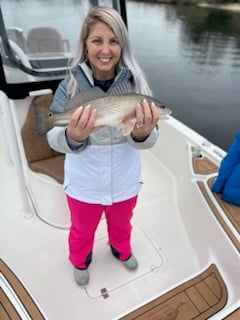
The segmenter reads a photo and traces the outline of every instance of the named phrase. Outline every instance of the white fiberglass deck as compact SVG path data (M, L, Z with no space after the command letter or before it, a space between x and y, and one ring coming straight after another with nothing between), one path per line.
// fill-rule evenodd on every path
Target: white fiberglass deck
M174 181L166 174L158 161L147 152L143 152L145 182L143 187L133 221L134 228L133 237L133 250L139 261L139 269L135 272L129 272L111 255L107 243L104 218L99 227L96 237L93 261L90 267L90 285L85 289L80 289L75 285L72 275L72 268L67 258L67 231L56 229L45 224L35 217L25 219L21 213L21 206L15 179L14 166L1 153L1 182L0 187L1 201L0 205L1 219L1 234L0 249L1 255L17 274L31 293L48 319L66 319L65 314L69 320L79 319L80 314L85 314L85 319L96 319L96 313L102 319L110 319L126 310L147 300L184 279L197 270L197 260L186 236L178 214L174 192ZM101 296L101 291L105 287L110 295L105 301ZM51 201L51 199L45 199L42 201Z
M21 205L14 167L7 153L0 152L0 176L1 180L0 189L1 198L0 207L1 222L0 243L0 255L19 277L32 296L47 319L51 320L60 319L76 319L96 320L96 314L98 319L111 320L165 292L193 276L219 257L219 265L230 284L234 284L238 273L236 265L239 258L233 248L228 251L229 240L222 235L221 230L214 217L210 216L209 211L202 199L195 182L189 178L191 171L187 162L188 152L185 144L185 155L181 150L182 146L177 139L173 147L176 158L168 157L169 167L174 162L180 167L173 169L174 175L162 163L159 159L167 157L167 149L163 149L167 138L171 139L171 135L167 136L164 128L159 139L166 139L153 150L142 152L144 185L140 194L133 221L133 251L139 262L139 270L132 272L127 271L111 254L107 242L104 218L101 222L97 231L92 264L89 269L90 275L90 284L85 290L80 288L73 282L72 267L68 261L67 239L69 231L52 227L39 220L36 216L25 219L21 213ZM230 291L230 305L240 294L240 288ZM1 131L0 140L0 150L7 150L3 136ZM214 253L213 251L215 240L222 237ZM107 294L106 300L101 294L103 288ZM229 278L228 271L233 266L233 273ZM226 250L225 257L220 258L222 250ZM54 199L42 199L42 201L54 201ZM228 261L225 266L223 261ZM206 225L212 232L207 230Z

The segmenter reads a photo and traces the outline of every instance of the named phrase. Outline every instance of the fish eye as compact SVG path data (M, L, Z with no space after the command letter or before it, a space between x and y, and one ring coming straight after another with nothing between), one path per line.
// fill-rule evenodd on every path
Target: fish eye
M50 118L53 116L52 112L49 112L48 115L49 119Z
M166 106L164 105L160 105L161 110L162 109L166 109Z

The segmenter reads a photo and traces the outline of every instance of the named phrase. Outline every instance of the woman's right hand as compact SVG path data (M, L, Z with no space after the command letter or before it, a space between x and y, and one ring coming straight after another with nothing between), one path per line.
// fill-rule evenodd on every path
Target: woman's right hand
M71 118L67 127L67 133L68 137L76 141L83 141L87 139L90 134L98 130L104 126L93 127L96 119L96 110L92 110L89 104L88 106L84 107L79 107L73 114Z

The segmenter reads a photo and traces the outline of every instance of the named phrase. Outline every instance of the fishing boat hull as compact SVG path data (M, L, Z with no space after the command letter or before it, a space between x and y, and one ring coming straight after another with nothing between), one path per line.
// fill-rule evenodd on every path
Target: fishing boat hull
M105 220L103 216L97 231L94 248L93 261L89 270L91 279L88 288L81 289L73 281L72 267L68 261L68 253L67 242L69 222L68 207L59 202L59 198L65 199L64 192L60 183L40 173L32 172L24 158L24 151L21 147L21 128L26 117L29 104L32 98L27 101L10 101L20 158L22 165L25 186L30 212L21 215L23 206L16 167L6 136L6 129L2 127L1 150L9 151L1 155L1 194L4 200L1 204L1 212L4 228L1 233L1 255L3 262L19 280L33 300L43 319L96 319L96 314L102 319L134 319L134 312L138 312L139 319L143 319L148 309L147 305L161 298L160 302L155 302L155 313L149 314L151 320L157 315L162 317L171 311L178 316L172 319L193 319L196 314L203 319L222 319L220 314L231 312L238 308L240 294L239 279L240 272L239 233L224 207L224 202L211 191L211 184L217 175L220 162L226 153L172 117L160 123L160 136L158 142L154 148L142 152L143 166L143 186L133 220L133 250L139 261L139 269L134 272L129 272L111 255L108 243ZM4 286L15 290L14 285L8 282L8 277L3 274L0 279ZM212 288L204 295L207 285L199 280L206 279L214 283L215 293ZM239 212L239 208L231 205L230 212ZM178 299L172 300L177 291ZM202 291L199 298L199 287ZM46 190L51 196L46 196ZM44 203L40 208L38 203ZM218 291L224 294L218 296ZM239 223L236 218L235 225ZM210 296L210 302L206 299Z

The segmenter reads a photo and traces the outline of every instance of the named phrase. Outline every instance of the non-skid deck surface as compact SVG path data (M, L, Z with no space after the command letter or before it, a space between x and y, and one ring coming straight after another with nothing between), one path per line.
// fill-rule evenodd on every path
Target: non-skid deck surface
M121 320L167 320L204 320L215 314L224 307L227 301L227 289L221 276L215 265L211 265L207 270L197 276L149 303L121 318Z
M222 320L239 320L240 318L240 308L239 308L233 312L229 315Z
M218 221L221 225L228 236L239 252L240 252L240 245L239 241L223 218L221 213L219 211L215 204L210 197L207 189L202 181L198 181L197 183L200 189L208 204ZM224 214L231 220L230 217L232 218L234 216L233 212L237 212L238 213L237 217L239 222L240 208L240 207L236 207L230 204L228 204L219 197L218 202L219 200L220 207L222 202L222 206L227 206L228 210L223 209ZM239 228L238 231L239 233Z
M207 181L207 188L202 181L198 181L198 185L210 207L221 225L235 246L240 253L240 244L222 217L218 209L211 199L208 193L210 192L216 176L210 177ZM221 198L221 194L216 193L212 193L214 196L218 204L221 208L224 213L235 228L240 235L240 207L229 203L225 201ZM192 157L192 163L193 169L195 174L206 175L210 174L217 173L218 169L216 165L212 161L206 157L198 158ZM240 308L239 308L232 313L223 319L225 320L240 320Z
M203 320L207 319L212 315L216 313L224 307L227 301L227 289L223 280L215 265L211 265L207 270L197 276L156 299L125 316L120 320L152 320L156 319L161 320ZM27 291L9 267L0 259L0 269L3 276L8 282L29 315L33 320L43 320L45 319L33 300ZM0 293L1 300L0 307L0 320L21 320L20 316L3 290ZM225 319L231 320L236 320L235 312ZM238 318L239 310L236 310L236 315Z
M207 185L204 184L202 180L197 182L199 187L209 206L227 234L240 253L240 243L224 220L215 203L214 203L209 195L209 193L213 194L218 204L222 211L232 224L238 233L240 235L240 207L229 203L225 201L221 198L221 194L215 193L210 190L217 176L212 176L208 178L209 174L217 173L217 166L209 159L206 157L195 158L193 155L192 160L192 165L194 173L199 175L206 176Z
M23 307L24 307L26 312L27 312L31 319L38 320L43 320L45 319L28 292L24 287L17 277L9 267L4 263L2 259L0 259L0 272L7 281L11 288L15 293ZM0 320L22 320L21 316L15 308L5 292L0 287Z
M235 228L240 235L240 206L237 206L232 204L225 201L221 198L221 194L217 193L213 193L218 203L222 209L225 213L228 218L232 223ZM208 181L208 185L211 190L214 180L214 178L210 178Z
M218 166L211 161L211 160L206 157L201 157L197 158L193 156L192 158L192 164L194 172L194 173L199 174L205 175L210 174L217 172L218 172ZM193 154L194 156L194 148L193 150Z

